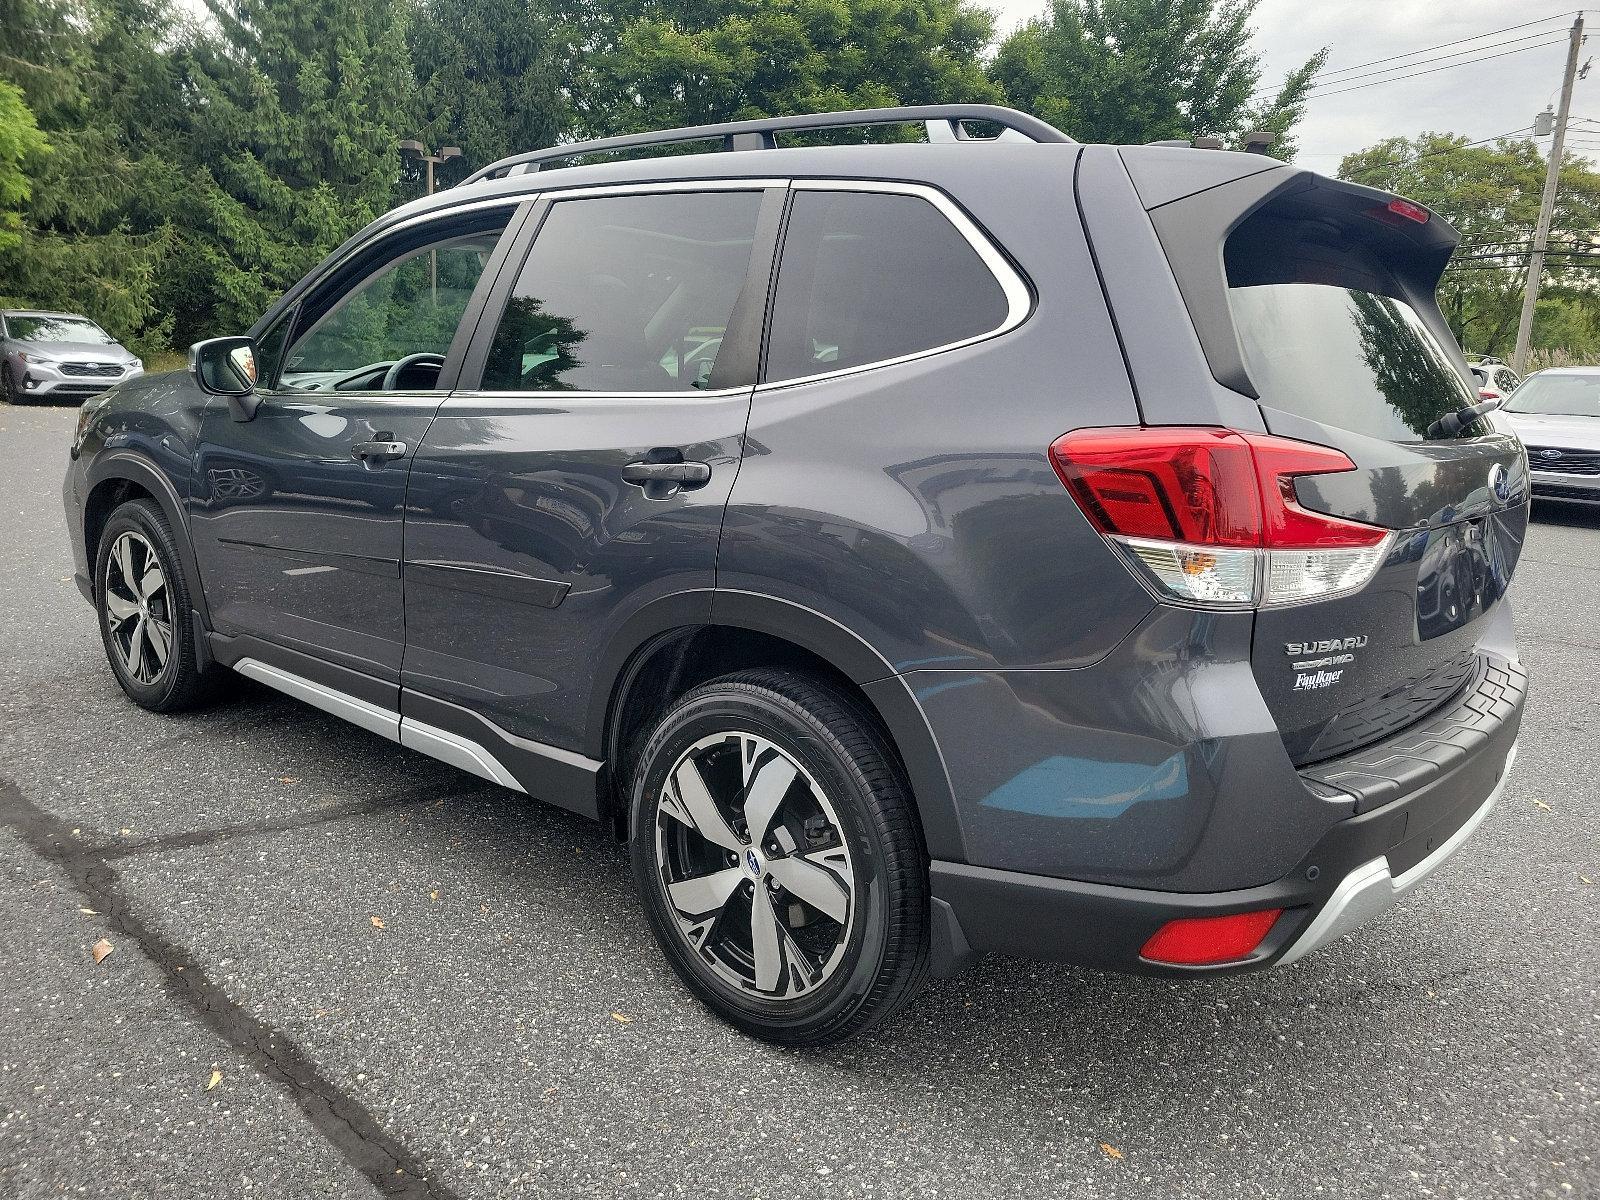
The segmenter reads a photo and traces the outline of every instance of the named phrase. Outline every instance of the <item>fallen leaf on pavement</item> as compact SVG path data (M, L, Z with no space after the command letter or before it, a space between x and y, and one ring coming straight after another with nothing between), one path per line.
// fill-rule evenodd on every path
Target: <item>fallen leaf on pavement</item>
M1102 1142L1099 1147L1106 1155L1113 1159L1120 1160L1124 1158L1124 1153L1117 1148L1106 1143Z
M1593 886L1594 881L1590 878L1580 874L1578 877L1583 885Z
M206 1091L210 1091L218 1085L223 1078L223 1073L219 1070L214 1069L211 1073L205 1088Z
M440 898L440 894L438 890L430 891L430 899L437 902Z
M1533 803L1543 810L1546 811L1553 811L1550 805L1543 801L1537 798L1533 798Z
M610 1016L616 1021L624 1025L633 1023L633 1018L618 1012L611 1012Z
M285 776L281 777L278 777L278 781L287 784L295 784L299 782L299 778L292 776Z
M370 918L372 926L380 930L386 928L384 920L378 916L373 916Z
M98 964L113 952L114 946L107 940L101 937L91 948L91 955L94 963Z
M91 908L85 907L80 907L79 912L86 915L99 915L97 911Z
M488 914L490 910L488 904L480 904L480 909L483 914Z

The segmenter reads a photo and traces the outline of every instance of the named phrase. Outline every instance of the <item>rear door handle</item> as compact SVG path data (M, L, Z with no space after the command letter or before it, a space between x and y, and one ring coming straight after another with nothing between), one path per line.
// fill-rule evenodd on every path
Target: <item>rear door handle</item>
M353 457L369 463L379 463L401 458L407 453L408 448L406 442L391 440L376 440L354 443L351 448Z
M706 485L711 477L712 469L709 463L693 460L684 462L678 450L660 449L651 451L649 458L628 464L622 468L621 476L625 482L641 486L649 499L666 499L680 491L697 489Z

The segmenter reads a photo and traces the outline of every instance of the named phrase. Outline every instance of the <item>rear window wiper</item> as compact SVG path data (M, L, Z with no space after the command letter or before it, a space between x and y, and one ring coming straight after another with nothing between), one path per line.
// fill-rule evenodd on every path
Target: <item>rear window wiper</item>
M1427 440L1439 440L1457 437L1463 429L1500 407L1503 399L1497 397L1448 413L1431 423L1424 435Z

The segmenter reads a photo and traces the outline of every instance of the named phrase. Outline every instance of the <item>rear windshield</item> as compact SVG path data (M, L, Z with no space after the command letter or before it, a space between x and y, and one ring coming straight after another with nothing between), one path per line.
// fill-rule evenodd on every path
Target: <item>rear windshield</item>
M1368 291L1316 283L1288 282L1229 287L1229 299L1247 370L1265 405L1361 434L1399 442L1424 440L1431 425L1445 414L1476 403L1477 397L1415 310L1401 299Z
M1536 375L1524 381L1504 406L1507 412L1549 415L1600 417L1600 373L1587 374Z
M102 344L113 344L113 339L94 323L82 317L33 315L12 315L5 318L10 337L21 342L72 342Z

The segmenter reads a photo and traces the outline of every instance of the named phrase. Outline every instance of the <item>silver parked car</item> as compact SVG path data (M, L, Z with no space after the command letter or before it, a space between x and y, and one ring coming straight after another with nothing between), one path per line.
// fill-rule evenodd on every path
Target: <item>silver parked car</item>
M1527 448L1534 496L1600 502L1600 367L1549 368L1526 378L1501 411Z
M0 386L7 401L14 404L35 396L82 400L143 372L143 363L92 320L80 315L45 311L13 310L0 312Z

